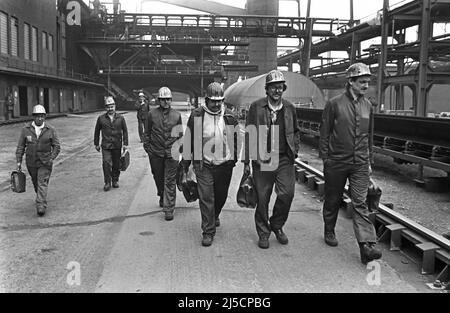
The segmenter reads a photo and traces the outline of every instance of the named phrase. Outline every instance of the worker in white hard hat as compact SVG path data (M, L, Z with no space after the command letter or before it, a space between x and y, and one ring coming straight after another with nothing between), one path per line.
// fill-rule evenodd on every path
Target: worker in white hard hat
M178 158L173 159L171 150L175 142L183 136L181 113L171 108L172 98L171 90L167 87L161 87L158 92L158 98L159 106L149 111L145 127L144 148L148 155L152 173L157 189L157 195L159 198L159 206L162 207L165 215L165 220L169 221L173 219L176 197L176 178L178 162Z
M369 212L366 201L370 181L371 163L373 163L371 125L373 110L371 102L366 97L372 75L369 67L363 63L354 63L346 71L347 82L345 92L329 100L324 108L320 128L319 155L324 161L325 195L323 209L324 231L324 242L330 246L337 246L338 242L335 232L335 227L346 181L348 180L353 209L353 227L360 249L361 262L365 264L373 260L381 258L382 254L380 250L376 248L377 237L374 225L369 217Z
M211 246L216 232L216 228L220 226L220 215L223 207L228 197L228 192L233 170L237 160L238 148L238 141L237 137L240 133L237 120L231 111L224 105L224 91L220 83L214 82L207 85L205 103L193 110L189 118L184 136L183 155L183 166L186 172L192 162L196 177L201 217L202 241L202 246ZM196 145L203 149L195 149Z
M138 128L138 132L141 144L143 141L143 136L145 129L145 122L147 118L148 113L150 109L150 105L144 93L141 90L138 95L138 99L135 103L135 107L137 111Z
M53 166L53 162L60 151L60 143L56 131L54 127L45 122L46 114L45 108L41 105L34 105L32 113L33 117L33 121L22 128L16 152L17 165L17 169L21 171L21 166L23 155L25 152L27 169L31 177L36 195L36 204L37 214L42 217L45 213L47 208L47 189Z
M295 191L295 176L294 163L299 147L300 131L297 121L297 117L294 105L282 97L287 87L284 75L280 70L272 70L266 76L266 82L265 86L266 96L257 100L251 104L247 115L244 166L244 175L248 175L250 171L250 161L252 161L253 178L258 198L258 202L255 212L255 221L258 238L258 246L263 249L269 248L269 238L273 231L277 240L282 245L288 244L288 238L282 228L287 221ZM272 210L272 214L269 218L269 204L274 184L277 197Z
M115 188L119 188L120 164L120 159L123 152L128 149L128 134L127 125L124 116L116 112L116 104L114 98L108 95L105 99L105 106L106 112L98 117L97 120L94 133L94 144L97 151L102 152L102 164L104 180L104 186L103 188L105 192L109 191L111 187ZM100 132L102 136L100 147Z

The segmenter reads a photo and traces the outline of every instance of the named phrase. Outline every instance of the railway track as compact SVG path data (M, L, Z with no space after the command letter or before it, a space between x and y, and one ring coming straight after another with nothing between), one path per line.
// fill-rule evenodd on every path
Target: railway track
M420 270L422 274L435 275L435 280L431 287L438 289L450 290L450 240L443 237L402 215L380 202L378 210L371 212L370 217L376 227L378 240L388 244L391 251L400 251L412 253L419 258L421 266ZM296 162L296 179L298 183L306 184L310 189L315 190L322 196L324 193L324 178L322 172L297 159ZM344 194L343 204L347 217L351 218L353 211L352 204L348 194L348 188L346 187Z
M446 191L449 185L450 169L450 125L450 119L425 118L421 117L401 116L382 114L375 114L374 119L374 152L392 157L395 163L410 163L418 165L417 176L415 180L417 184L424 186L431 191ZM297 114L300 128L302 133L316 137L319 137L319 128L323 109L297 108ZM435 178L424 178L423 171L424 167L434 168L443 171L447 173L447 177Z

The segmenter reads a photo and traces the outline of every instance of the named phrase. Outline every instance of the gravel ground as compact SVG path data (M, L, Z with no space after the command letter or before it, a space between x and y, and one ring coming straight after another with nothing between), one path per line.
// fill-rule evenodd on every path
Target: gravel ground
M417 165L411 164L396 164L391 157L386 156L379 154L375 154L375 164L372 176L375 182L379 185L382 190L381 203L392 203L394 206L394 210L400 213L421 225L441 235L450 232L450 191L439 193L426 191L423 187L417 186L413 180L417 175ZM323 167L322 162L319 158L317 149L311 146L312 141L307 137L303 137L300 152L300 159L303 161L308 161L308 164L322 171ZM431 177L440 177L445 176L445 172L428 168L424 168L424 178Z

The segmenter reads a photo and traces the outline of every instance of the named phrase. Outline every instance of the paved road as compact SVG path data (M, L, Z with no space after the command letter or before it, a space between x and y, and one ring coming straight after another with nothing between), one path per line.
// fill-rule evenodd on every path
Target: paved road
M242 171L241 165L235 169L229 195L213 245L209 247L201 247L200 214L197 203L186 203L181 193L177 193L177 204L174 221L166 222L158 205L157 197L146 154L138 140L135 113L125 115L129 127L132 162L128 170L121 175L119 188L106 193L102 189L101 153L96 152L92 144L92 134L97 114L54 119L51 124L57 127L63 146L63 151L57 161L50 181L48 214L41 218L36 217L31 181L27 181L28 191L22 194L14 194L8 190L0 191L0 292L319 292L429 292L424 283L427 278L418 274L418 265L403 256L385 251L384 259L367 267L360 263L357 247L350 221L341 216L336 230L341 244L336 248L327 247L322 240L321 202L305 186L296 185L296 194L289 219L284 229L291 241L284 247L271 235L269 250L258 249L252 210L238 207L235 201L236 190ZM6 156L14 153L16 137L15 130L19 125L8 125L0 129L5 136L0 136L4 150L0 151L2 175L10 170L11 162Z

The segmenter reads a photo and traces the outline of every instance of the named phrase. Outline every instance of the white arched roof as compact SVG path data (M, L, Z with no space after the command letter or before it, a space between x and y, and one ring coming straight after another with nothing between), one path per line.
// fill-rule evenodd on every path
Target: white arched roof
M312 103L315 108L323 108L325 104L325 100L322 91L309 79L300 73L286 72L282 71L286 81L287 88L282 97L295 104L306 105ZM225 103L226 103L235 107L246 108L254 101L265 96L265 78L267 74L264 74L231 84L225 91Z

